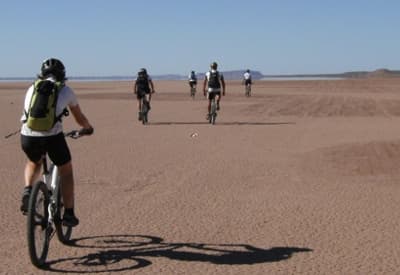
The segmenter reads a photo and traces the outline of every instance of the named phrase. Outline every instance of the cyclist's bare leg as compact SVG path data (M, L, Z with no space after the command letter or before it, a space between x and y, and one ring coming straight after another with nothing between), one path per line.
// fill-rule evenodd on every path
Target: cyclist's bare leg
M37 181L40 175L41 171L41 164L42 162L40 161L36 163L29 160L28 160L25 167L24 173L25 185L26 187L31 186Z
M219 110L219 106L220 98L221 98L220 95L219 95L214 96L216 97L216 102Z
M72 163L71 161L67 163L58 167L60 176L63 199L64 204L65 208L74 208L74 183L73 174Z
M151 93L149 93L145 95L146 97L146 102L147 100L149 107L150 105L151 97Z

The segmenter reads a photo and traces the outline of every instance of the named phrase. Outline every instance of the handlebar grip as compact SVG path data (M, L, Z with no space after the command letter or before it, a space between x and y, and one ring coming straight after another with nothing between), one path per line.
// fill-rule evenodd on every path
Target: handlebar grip
M93 134L94 130L93 127L89 127L91 128L84 128L80 130L79 131L79 135L89 135Z

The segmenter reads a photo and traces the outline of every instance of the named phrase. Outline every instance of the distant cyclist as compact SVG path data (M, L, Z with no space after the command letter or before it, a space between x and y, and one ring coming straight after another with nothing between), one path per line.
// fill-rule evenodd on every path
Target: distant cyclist
M29 199L33 184L38 180L40 174L42 155L47 153L52 162L58 167L62 184L62 192L65 211L63 218L63 223L68 226L74 226L78 225L79 221L74 212L74 186L73 171L70 151L64 136L61 118L68 107L77 122L82 128L79 133L89 135L93 133L93 128L86 117L81 110L76 96L72 89L66 85L65 68L61 61L55 58L51 58L46 60L42 63L41 70L37 80L31 85L27 91L24 102L24 111L21 119L22 123L21 134L21 146L28 159L24 171L25 187L22 196L21 210L25 215L27 212ZM48 109L52 110L52 114L45 116L51 122L42 121L38 123L35 117L39 111L45 109L48 113ZM44 105L40 103L49 98L53 100L50 108L48 102ZM53 97L49 96L50 93L54 95Z
M189 85L191 89L191 96L194 96L193 91L195 91L197 83L197 77L195 71L191 71L191 72L188 78Z
M221 73L217 70L218 64L214 61L210 66L211 70L206 73L203 85L203 92L205 97L207 94L208 102L208 108L207 119L208 121L211 109L211 102L215 97L215 99L217 103L217 110L221 109L220 108L221 91L222 89L222 95L225 96L225 83L224 78L222 73Z
M134 93L136 94L138 102L138 119L140 120L142 119L140 110L142 109L142 98L145 97L148 105L148 110L150 110L150 106L151 96L155 92L154 87L154 85L151 78L148 74L146 69L145 68L141 68L138 73L137 76L134 86Z
M251 85L252 83L252 77L249 69L247 69L243 76L243 81L244 85Z
M249 69L247 69L243 76L243 84L245 85L246 91L246 95L249 96L250 96L252 81L252 77Z

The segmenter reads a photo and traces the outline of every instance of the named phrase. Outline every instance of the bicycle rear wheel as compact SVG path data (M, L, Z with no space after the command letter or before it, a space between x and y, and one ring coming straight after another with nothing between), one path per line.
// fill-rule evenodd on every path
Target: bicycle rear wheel
M57 184L58 188L56 188L56 194L54 194L57 198L57 209L54 221L55 223L56 230L57 236L60 242L64 244L68 244L70 241L72 233L72 227L70 226L63 225L62 220L63 215L65 210L63 200L61 193L61 188L59 180L60 180L58 175L57 178L58 183Z
M214 125L216 120L217 113L216 110L217 112L216 102L217 101L213 100L211 106L211 112L209 122Z
M147 101L143 101L142 104L142 124L147 124L148 122L148 108L147 103L148 105Z
M27 234L29 253L32 264L38 267L44 266L48 251L49 246L51 231L51 226L49 226L48 219L49 215L48 211L49 201L49 193L47 187L45 183L39 180L33 187L29 202L27 220Z
M214 113L211 118L212 119L211 123L214 125L216 121L216 113Z
M245 92L247 97L250 97L251 95L251 89L250 85L246 85L246 92Z

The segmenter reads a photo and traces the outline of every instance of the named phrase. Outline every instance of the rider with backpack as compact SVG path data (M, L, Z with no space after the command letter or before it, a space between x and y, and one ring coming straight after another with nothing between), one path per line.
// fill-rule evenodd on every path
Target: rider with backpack
M190 75L188 76L188 80L190 88L195 88L197 84L197 77L195 71L191 71Z
M37 80L29 88L26 94L24 104L24 111L21 119L22 123L21 132L21 146L28 159L26 164L24 173L25 185L22 196L21 210L23 214L26 214L30 195L33 185L37 180L40 174L42 155L47 153L52 162L59 168L60 177L62 182L62 192L65 209L63 219L63 223L68 226L74 226L78 225L79 221L74 213L74 182L70 150L69 149L64 136L61 119L66 112L70 111L78 124L83 128L79 131L81 135L91 135L93 132L93 128L86 117L81 110L75 94L71 88L66 85L65 68L61 61L55 58L51 58L46 60L42 63L41 70Z
M135 93L138 101L138 119L142 121L142 116L140 111L142 108L142 98L146 96L146 101L148 105L148 110L150 110L150 106L151 94L155 93L154 86L154 85L151 78L148 74L146 69L144 68L143 68L139 70L134 86L134 95Z
M221 97L221 87L222 89L222 95L225 96L225 83L224 78L222 73L221 73L217 70L218 64L214 61L210 66L211 70L206 73L203 85L203 92L205 97L207 92L208 103L208 107L207 120L209 119L211 108L211 102L215 97L215 99L217 103L217 110L221 109L220 108L220 104L219 104Z

